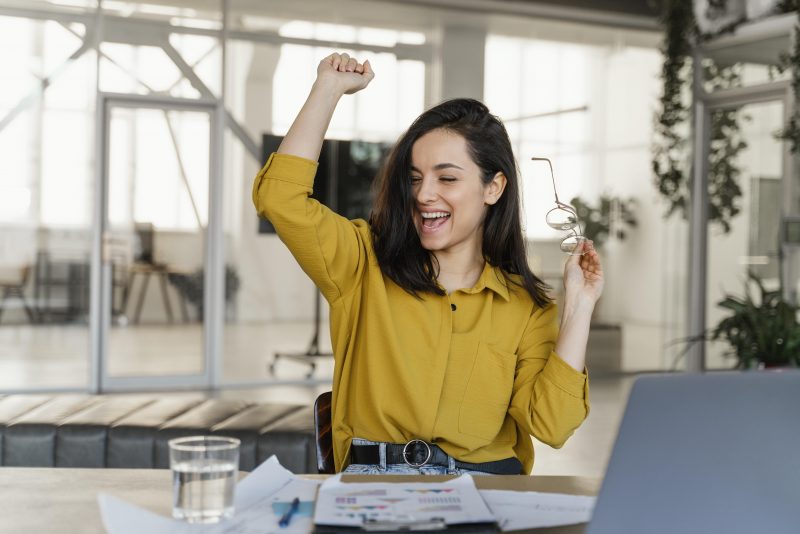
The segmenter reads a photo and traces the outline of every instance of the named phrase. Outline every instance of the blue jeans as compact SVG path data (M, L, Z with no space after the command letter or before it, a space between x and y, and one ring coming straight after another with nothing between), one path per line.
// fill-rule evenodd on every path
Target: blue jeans
M349 474L378 474L382 475L387 474L410 475L459 475L463 474L478 475L486 475L491 474L486 472L463 469L455 467L455 459L448 456L449 462L449 466L431 465L425 465L418 468L405 464L386 464L386 458L385 443L380 443L358 438L353 438L352 445L380 445L379 451L380 463L376 464L350 464L343 472Z

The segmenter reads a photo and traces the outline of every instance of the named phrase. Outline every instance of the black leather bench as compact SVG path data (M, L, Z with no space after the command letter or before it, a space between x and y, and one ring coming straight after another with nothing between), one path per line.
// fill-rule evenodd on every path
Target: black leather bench
M317 469L312 407L283 404L262 404L231 400L133 395L18 395L0 396L0 466L55 467L169 468L168 440L177 437L204 434L232 436L241 439L240 470L249 471L275 453L283 466L296 473L316 473Z

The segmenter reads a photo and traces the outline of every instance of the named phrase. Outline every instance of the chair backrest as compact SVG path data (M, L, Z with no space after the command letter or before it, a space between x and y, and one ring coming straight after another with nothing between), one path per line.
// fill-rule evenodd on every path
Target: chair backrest
M21 268L21 278L20 287L24 288L26 286L31 270L31 264L27 264L22 267Z
M316 453L319 473L324 474L333 474L335 470L333 455L332 433L331 422L331 406L332 392L328 391L319 395L314 404L314 420L316 443Z
M134 242L134 261L139 263L152 264L156 263L154 256L154 241L155 229L153 223L136 223L134 228L135 230L136 239Z

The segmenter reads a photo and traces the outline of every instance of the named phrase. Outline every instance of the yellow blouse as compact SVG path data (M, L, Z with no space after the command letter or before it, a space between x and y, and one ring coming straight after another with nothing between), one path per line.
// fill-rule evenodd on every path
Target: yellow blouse
M534 465L531 435L554 447L560 447L588 414L588 382L586 374L577 372L553 352L558 333L556 306L537 307L525 290L507 281L500 270L487 264L475 286L445 295L425 294L418 300L382 274L373 250L369 225L365 220L347 220L310 197L318 163L294 156L274 153L255 179L252 198L259 214L269 219L288 248L330 304L330 328L335 358L332 405L334 458L337 472L349 465L349 449L352 437L403 444L415 438L435 443L453 457L466 462L486 462L517 456L529 473Z

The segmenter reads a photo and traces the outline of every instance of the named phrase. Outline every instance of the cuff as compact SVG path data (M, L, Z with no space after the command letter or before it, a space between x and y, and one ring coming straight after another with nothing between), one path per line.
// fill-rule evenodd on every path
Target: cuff
M313 190L314 179L318 166L317 162L297 156L286 154L273 153L269 157L266 163L258 174L255 181L253 191L253 200L256 201L258 190L262 182L266 179L278 180L291 183Z
M558 356L555 352L551 352L550 356L541 374L562 390L574 397L586 399L587 395L588 376L586 372L578 372Z

